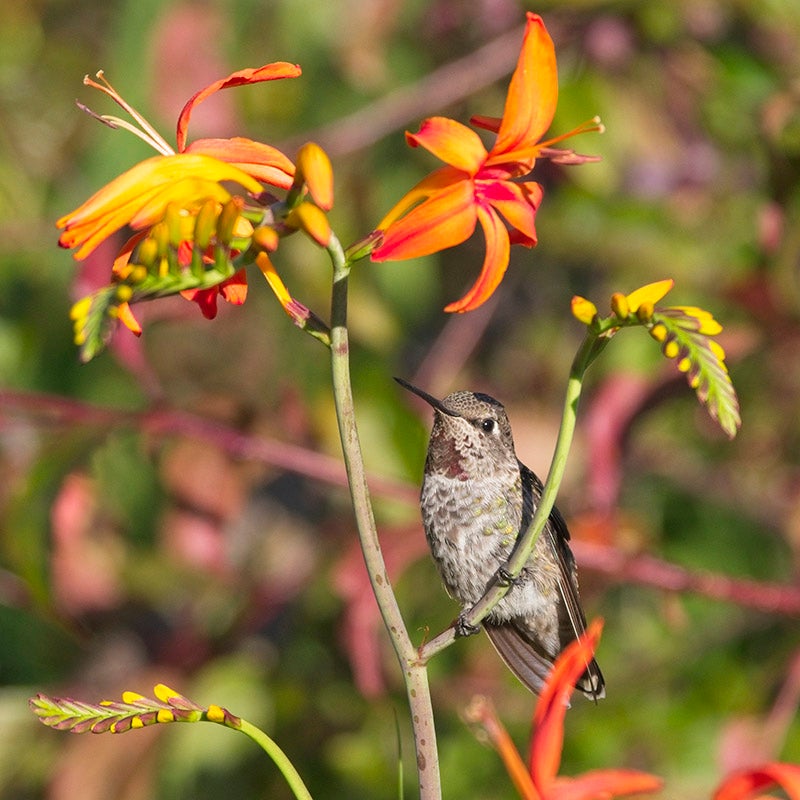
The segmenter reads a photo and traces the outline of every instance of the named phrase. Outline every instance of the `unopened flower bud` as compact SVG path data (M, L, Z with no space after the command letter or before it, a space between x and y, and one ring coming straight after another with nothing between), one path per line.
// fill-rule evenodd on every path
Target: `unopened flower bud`
M244 205L244 200L240 197L234 196L224 205L218 219L217 228L217 240L224 245L229 245L233 237L236 222Z
M654 311L654 307L653 302L645 301L640 304L636 310L636 316L640 322L647 322L652 318Z
M286 224L291 227L301 229L307 233L310 237L322 247L326 247L330 241L331 231L330 225L324 212L317 206L307 202L302 202L286 216Z
M620 319L625 319L629 316L630 310L627 296L619 292L615 292L611 298L611 308L615 315Z
M268 252L273 252L277 249L279 241L278 233L271 227L264 225L254 229L252 236L252 244L259 249Z
M202 251L207 248L215 231L219 214L219 205L215 200L208 199L201 207L196 216L194 230L194 241L196 246Z
M321 208L327 211L332 208L334 199L333 174L331 163L325 151L317 144L310 142L301 147L297 155L295 179L295 184L305 183L315 203Z
M159 256L159 246L152 234L142 241L138 247L137 256L138 261L147 269L152 268Z

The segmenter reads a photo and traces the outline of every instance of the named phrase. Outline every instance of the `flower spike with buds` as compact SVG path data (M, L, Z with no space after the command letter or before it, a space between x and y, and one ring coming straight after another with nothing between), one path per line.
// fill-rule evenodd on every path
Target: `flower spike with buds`
M643 326L658 343L665 357L675 360L679 370L686 373L688 382L712 417L729 437L734 437L741 423L738 400L727 370L724 349L712 338L722 332L722 327L708 311L692 306L661 307L656 305L673 287L674 281L668 279L646 285L627 295L616 293L612 295L610 303L612 315L601 319L593 302L579 296L572 297L572 314L596 336L608 338L622 327Z

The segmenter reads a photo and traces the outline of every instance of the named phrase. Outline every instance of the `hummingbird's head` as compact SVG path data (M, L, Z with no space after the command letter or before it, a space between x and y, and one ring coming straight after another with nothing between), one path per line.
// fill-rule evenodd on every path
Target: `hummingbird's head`
M396 379L404 387L421 397L433 407L435 416L429 447L427 469L464 479L479 476L485 472L500 468L516 469L517 463L510 424L503 405L494 398L486 394L468 391L453 392L441 401L402 380Z

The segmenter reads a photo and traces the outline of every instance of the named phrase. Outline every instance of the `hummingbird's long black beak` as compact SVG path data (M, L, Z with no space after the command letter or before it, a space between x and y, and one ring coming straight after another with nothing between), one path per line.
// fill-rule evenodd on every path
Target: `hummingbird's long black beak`
M424 391L416 387L404 380L398 377L394 377L395 381L408 390L420 397L435 409L447 415L456 417L460 415L445 407L441 401Z

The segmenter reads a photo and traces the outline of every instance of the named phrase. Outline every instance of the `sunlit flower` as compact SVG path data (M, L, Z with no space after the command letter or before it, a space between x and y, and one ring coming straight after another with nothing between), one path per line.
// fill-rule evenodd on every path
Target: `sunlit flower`
M529 12L519 59L509 87L502 119L473 117L473 124L498 133L493 147L488 151L475 131L449 118L435 117L424 120L418 133L405 135L410 146L422 146L447 164L426 177L403 197L377 227L385 233L383 243L371 254L374 261L405 259L426 255L465 242L479 222L486 238L486 253L479 279L461 299L446 306L445 311L462 312L475 309L489 298L505 275L512 243L531 247L536 244L535 216L543 195L539 183L519 179L531 172L538 157L545 156L563 163L580 163L591 158L551 148L554 144L576 133L603 129L597 118L561 137L540 141L550 125L556 109L558 90L554 45L540 17Z
M187 140L188 125L194 108L216 92L226 88L298 76L301 68L282 61L254 69L239 70L197 92L185 105L178 118L175 149L98 73L96 81L87 76L83 82L111 97L129 116L131 120L86 111L112 128L124 128L149 143L159 154L122 173L76 209L56 222L62 230L58 245L76 249L75 258L82 261L114 233L128 226L134 233L115 257L111 284L75 304L71 313L82 358L89 361L104 345L118 321L138 335L142 329L131 310L131 303L177 293L197 303L205 317L215 317L219 297L237 306L244 302L248 286L242 264L252 261L258 252L276 250L280 237L301 229L319 244L327 245L331 232L323 211L333 204L333 179L329 159L317 145L309 144L301 148L302 172L298 175L291 160L273 146L241 137ZM265 184L287 190L286 201L280 201L265 191Z
M286 156L271 146L240 137L228 139L201 139L186 145L187 130L192 111L199 103L220 89L299 75L300 68L282 61L259 68L238 71L198 92L186 103L179 116L177 126L177 150L172 148L138 111L130 106L104 78L102 72L98 73L99 82L86 77L83 82L107 94L131 116L138 126L114 116L95 116L112 127L122 127L143 139L161 154L142 162L115 179L74 211L60 218L56 224L64 230L58 244L64 248L80 247L75 258L84 259L101 242L126 225L135 230L146 228L161 218L168 203L176 202L185 208L196 207L209 198L224 203L231 196L220 183L231 180L255 195L263 191L262 182L283 188L291 187L295 167Z
M591 624L584 635L569 645L558 658L538 699L534 713L529 762L526 766L488 701L479 697L470 709L469 716L474 721L480 723L499 752L520 796L528 800L607 800L620 796L655 792L661 788L662 780L650 774L628 769L615 769L591 771L575 777L558 777L564 736L564 719L575 684L593 658L602 628L602 622L598 620Z

